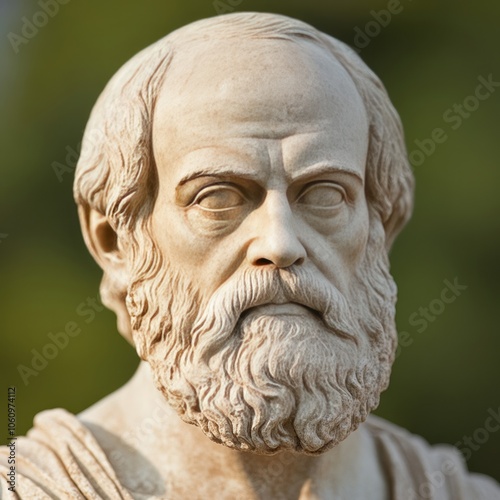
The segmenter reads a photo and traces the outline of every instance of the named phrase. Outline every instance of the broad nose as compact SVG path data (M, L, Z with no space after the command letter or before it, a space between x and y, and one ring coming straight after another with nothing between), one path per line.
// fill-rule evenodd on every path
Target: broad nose
M269 191L264 202L254 213L254 234L247 251L247 257L251 264L259 266L266 265L273 265L279 268L284 268L302 264L306 257L306 251L298 237L295 226L291 209L286 194L275 191Z

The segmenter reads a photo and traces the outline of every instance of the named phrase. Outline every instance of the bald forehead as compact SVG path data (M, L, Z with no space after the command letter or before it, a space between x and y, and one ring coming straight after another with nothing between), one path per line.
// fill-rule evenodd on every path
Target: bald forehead
M309 96L308 105L300 110L305 121L309 117L317 119L328 112L341 112L346 110L359 116L366 116L362 100L349 74L327 49L307 40L241 39L230 39L211 40L203 43L196 41L175 47L174 53L157 105L157 116L169 116L180 112L211 113L215 107L210 103L222 103L238 115L243 107L248 120L254 115L262 119L268 110L269 118L275 121L287 121L300 104L301 97ZM197 116L191 116L195 123ZM270 101L274 105L269 108Z
M282 68L287 67L291 70L299 71L304 68L312 71L311 78L317 77L318 73L314 67L314 62L320 62L324 69L338 69L344 76L348 76L342 66L326 47L313 40L302 38L274 38L250 37L243 34L241 38L225 38L219 35L206 40L195 39L191 40L177 40L173 47L173 54L172 62L168 71L167 80L171 79L177 82L182 74L186 76L194 74L196 68L205 70L211 68L214 74L221 75L218 70L224 68L232 74L237 75L245 75L257 66L271 72L279 60Z
M268 149L262 146L262 142L281 141L276 147L287 148L283 152L284 157L294 152L295 159L304 154L312 161L312 157L334 157L335 161L351 166L354 162L358 171L364 173L368 136L368 121L363 102L349 74L327 50L308 41L293 42L285 40L249 39L232 40L230 44L228 40L212 40L206 43L195 42L174 50L174 54L156 104L153 127L153 150L159 170L168 171L177 160L198 150L221 152L221 148L230 147L246 151L264 165ZM305 140L311 145L316 142L318 146L301 153Z

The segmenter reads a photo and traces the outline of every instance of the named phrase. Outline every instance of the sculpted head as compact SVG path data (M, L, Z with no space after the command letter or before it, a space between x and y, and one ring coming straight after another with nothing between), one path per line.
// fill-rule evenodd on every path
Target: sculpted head
M377 406L381 392L387 387L396 345L394 318L396 288L390 275L387 254L394 239L411 214L413 180L406 154L400 121L380 81L347 46L301 22L277 15L244 13L203 20L176 31L135 56L114 76L97 102L87 126L74 186L86 243L105 273L100 291L103 301L117 313L119 331L135 345L140 356L150 364L158 388L185 421L199 426L210 439L234 448L269 454L286 449L318 454L343 440Z

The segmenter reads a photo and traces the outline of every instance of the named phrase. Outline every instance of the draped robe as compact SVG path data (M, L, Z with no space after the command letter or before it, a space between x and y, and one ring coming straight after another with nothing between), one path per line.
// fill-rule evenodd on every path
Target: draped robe
M16 440L16 485L14 491L9 491L6 475L9 470L7 461L10 451L8 447L0 447L1 498L10 499L116 499L120 500L170 498L167 492L159 496L146 491L131 491L121 483L108 458L92 433L77 417L62 409L42 411L35 417L34 426L27 435ZM370 416L363 425L370 435L385 473L385 479L391 500L500 500L500 485L489 477L468 472L461 455L454 447L443 445L431 446L422 439L380 418Z

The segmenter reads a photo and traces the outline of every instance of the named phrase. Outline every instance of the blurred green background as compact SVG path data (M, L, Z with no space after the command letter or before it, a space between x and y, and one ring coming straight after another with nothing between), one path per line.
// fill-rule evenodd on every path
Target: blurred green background
M435 145L433 154L413 154L417 184L416 214L392 251L392 269L399 286L398 325L406 340L394 367L391 386L376 413L423 436L432 443L456 443L470 435L472 444L465 451L470 469L500 478L500 431L482 431L491 412L500 413L500 334L497 324L500 238L499 145L500 88L492 87L488 98L479 102L471 99L480 76L500 81L500 4L488 0L432 2L428 0L338 1L286 1L231 0L217 3L218 11L272 11L299 18L358 48L362 57L383 80L404 123L409 151L417 150L416 139L431 151L430 136L435 128L443 128L447 140ZM71 191L75 157L90 109L108 79L133 54L174 29L192 21L218 14L212 0L126 2L67 0L45 24L40 2L3 0L0 9L0 147L2 164L0 178L0 297L1 311L0 388L6 400L8 386L17 386L18 433L26 433L37 411L60 406L77 413L126 382L138 364L134 351L116 332L114 315L106 310L92 314L81 303L97 295L101 273L84 248ZM52 335L63 330L69 321L75 321L82 331L36 374L19 374L19 364L31 368L33 349L41 351ZM455 280L468 287L451 303L441 307L439 300L445 280ZM430 305L435 313L432 320L423 318L420 308ZM6 429L6 410L0 411L0 436ZM396 15L376 15L390 6ZM460 111L452 106L465 103L469 110ZM30 20L41 25L29 30Z

